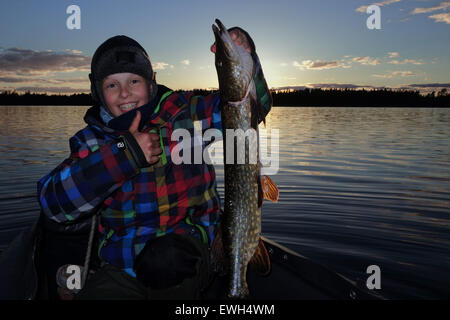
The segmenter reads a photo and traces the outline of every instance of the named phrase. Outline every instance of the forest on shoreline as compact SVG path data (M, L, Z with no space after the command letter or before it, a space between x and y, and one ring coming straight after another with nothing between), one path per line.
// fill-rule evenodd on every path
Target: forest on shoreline
M273 99L273 106L308 106L357 107L450 107L450 94L444 89L424 95L417 91L398 90L388 89L360 90L350 89L307 89L298 90L281 90L271 91ZM28 92L20 94L14 91L4 91L0 93L0 105L73 105L88 106L94 104L90 94L82 93L68 95L56 94L49 95L45 93L34 93ZM197 95L206 95L215 92L210 90L196 89L192 91Z

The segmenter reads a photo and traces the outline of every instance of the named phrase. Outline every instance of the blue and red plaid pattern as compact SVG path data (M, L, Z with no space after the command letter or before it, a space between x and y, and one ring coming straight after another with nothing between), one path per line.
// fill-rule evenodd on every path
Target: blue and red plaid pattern
M201 225L206 231L207 242L212 242L220 217L220 199L217 191L214 167L203 162L199 164L174 164L171 160L171 152L179 142L170 140L173 131L178 128L188 129L192 138L192 149L200 143L205 149L209 142L194 141L194 132L201 122L202 131L211 128L222 129L219 105L219 95L194 96L192 92L170 94L161 104L160 110L152 116L146 130L156 129L160 134L166 160L145 168L138 168L131 154L119 139L120 132L114 132L95 119L87 117L88 126L78 132L70 140L71 155L57 167L38 182L38 195L42 211L51 219L59 223L70 223L96 210L100 211L99 233L100 231L99 258L121 269L134 276L133 267L134 260L149 239L172 232L197 236L202 235L194 225ZM267 114L272 106L269 90L263 92L263 102L260 106L262 113Z

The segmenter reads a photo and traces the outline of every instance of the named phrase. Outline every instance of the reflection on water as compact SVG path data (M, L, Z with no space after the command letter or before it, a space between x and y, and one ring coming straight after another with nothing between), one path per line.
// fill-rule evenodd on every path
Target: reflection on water
M278 108L273 109L267 120L267 131L279 128L279 172L273 178L280 188L280 198L277 204L265 202L263 209L263 234L365 285L367 267L374 264L382 268L381 293L388 297L413 298L450 297L450 277L446 274L450 267L450 149L448 142L450 135L450 109L356 108ZM82 118L87 107L0 107L0 166L2 174L0 178L0 248L5 246L19 230L30 224L37 215L38 207L35 197L36 181L68 156L68 139L84 126ZM223 196L223 166L217 166L219 191Z

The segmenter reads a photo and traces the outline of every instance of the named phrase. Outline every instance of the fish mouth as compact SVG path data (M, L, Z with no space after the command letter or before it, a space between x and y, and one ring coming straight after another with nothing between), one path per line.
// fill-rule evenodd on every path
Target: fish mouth
M219 19L215 19L217 26L214 24L212 25L212 29L214 33L216 41L216 52L223 52L228 59L232 56L234 49L234 43L227 29Z
M211 25L216 39L215 62L216 68L218 72L219 86L223 92L227 92L226 94L228 101L239 101L244 98L252 80L254 69L254 65L252 57L243 46L239 46L233 41L229 32L219 19L215 19L216 24Z

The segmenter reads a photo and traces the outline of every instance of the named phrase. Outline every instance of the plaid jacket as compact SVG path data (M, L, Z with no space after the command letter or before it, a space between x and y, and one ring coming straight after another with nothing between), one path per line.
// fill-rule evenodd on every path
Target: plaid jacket
M188 129L192 138L191 148L200 146L206 149L208 142L200 141L193 133L201 126L203 132L210 128L222 129L219 105L219 93L206 96L194 96L192 92L180 93L174 92L161 101L158 113L153 114L146 130L156 128L160 134L163 153L159 162L146 168L139 168L129 150L120 138L120 132L115 131L103 124L95 115L91 116L94 107L89 110L85 119L88 125L73 136L70 140L70 156L38 182L38 196L41 207L47 217L58 223L69 224L96 211L100 212L99 232L100 232L98 253L100 258L134 276L133 267L134 260L150 238L173 232L196 236L210 243L213 239L220 216L220 200L216 188L214 166L205 163L176 165L172 162L171 153L179 142L171 140L171 133L178 128ZM261 114L265 115L270 111L272 100L260 67L254 76Z

